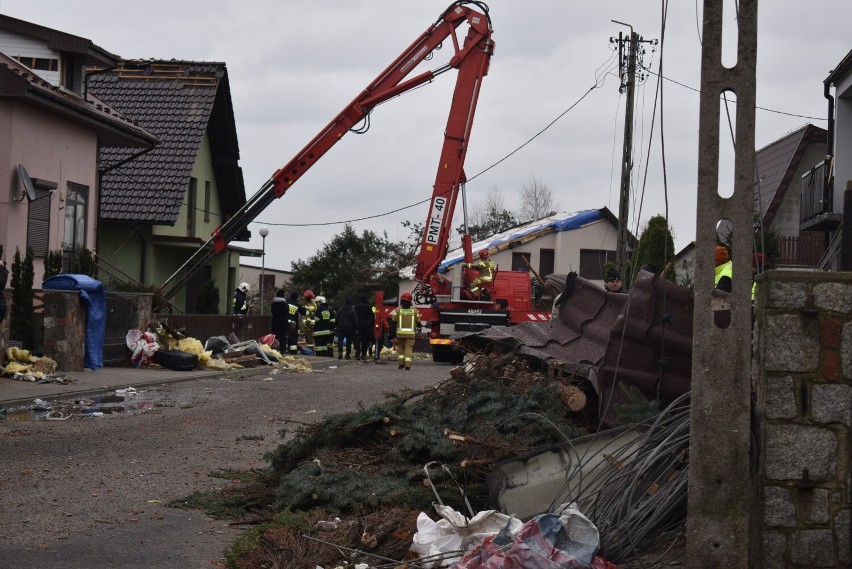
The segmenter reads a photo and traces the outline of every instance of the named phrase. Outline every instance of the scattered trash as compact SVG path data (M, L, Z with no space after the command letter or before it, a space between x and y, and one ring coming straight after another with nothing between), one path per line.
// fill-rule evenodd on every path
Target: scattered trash
M322 530L336 530L341 522L341 518L337 517L333 521L319 520L315 525L316 528Z
M117 389L116 388L115 393L117 395L132 396L137 394L137 391L133 386L125 388Z
M599 557L595 557L599 544L598 531L594 524L571 504L558 512L539 515L530 520L514 535L509 531L500 530L499 534L486 537L483 543L470 549L454 567L458 569L484 569L488 567L523 567L527 569L548 569L554 567L578 567L600 569L615 567Z
M328 370L329 369L336 369L339 367L337 366L329 366Z
M70 419L72 415L70 414L64 414L59 411L51 411L46 415L45 420L52 421L64 421Z
M487 537L495 535L503 530L507 530L512 535L517 534L524 524L519 520L491 509L477 513L474 517L469 519L449 506L435 504L435 509L442 519L436 522L423 512L417 518L417 530L412 539L411 551L415 553L422 559L430 559L429 563L424 562L424 566L437 567L448 566L459 560L460 553L483 542Z
M53 407L48 403L41 399L35 399L29 408L33 411L50 411Z

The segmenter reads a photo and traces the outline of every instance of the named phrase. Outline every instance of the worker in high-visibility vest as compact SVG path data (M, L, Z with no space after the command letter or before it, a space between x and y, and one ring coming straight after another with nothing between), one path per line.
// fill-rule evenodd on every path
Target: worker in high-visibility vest
M389 316L396 324L396 336L397 342L398 364L399 369L405 369L410 371L413 360L413 351L416 333L422 326L418 311L412 307L412 296L410 292L404 292L401 296L401 306L396 308Z
M483 249L478 252L479 261L468 263L464 263L464 268L472 268L478 270L478 275L470 284L470 292L476 299L480 294L480 290L490 284L493 280L496 269L494 262L490 259L489 254L487 249Z
M315 294L310 290L305 290L303 294L304 301L303 306L305 313L303 321L303 326L305 338L305 346L314 352L315 346L313 335L315 322L314 314L318 307L318 305L315 299Z
M715 288L726 292L730 293L732 289L732 262L727 248L723 245L717 245L715 251L715 265L714 284Z

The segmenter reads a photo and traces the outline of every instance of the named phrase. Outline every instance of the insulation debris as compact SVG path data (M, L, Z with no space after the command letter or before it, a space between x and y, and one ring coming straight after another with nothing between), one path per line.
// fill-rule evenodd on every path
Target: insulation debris
M21 375L33 378L34 379L26 379L30 381L42 380L54 373L57 369L57 365L56 361L48 357L40 357L32 355L29 351L15 347L9 347L6 352L8 363L2 370L0 375L14 377Z

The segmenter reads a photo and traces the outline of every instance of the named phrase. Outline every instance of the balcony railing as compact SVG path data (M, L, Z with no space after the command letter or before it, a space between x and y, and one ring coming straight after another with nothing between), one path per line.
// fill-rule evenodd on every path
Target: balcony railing
M822 161L801 177L800 210L800 231L832 231L836 229L842 218L842 212L833 212L833 185L830 176L830 161Z

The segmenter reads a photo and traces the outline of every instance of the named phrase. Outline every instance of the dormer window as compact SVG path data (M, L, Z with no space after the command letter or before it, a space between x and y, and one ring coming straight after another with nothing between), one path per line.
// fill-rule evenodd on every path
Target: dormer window
M51 58L43 58L23 56L15 56L15 59L27 67L33 70L52 71L59 71L59 60Z

